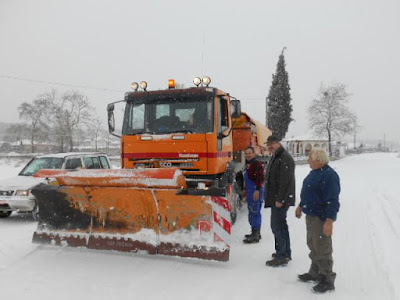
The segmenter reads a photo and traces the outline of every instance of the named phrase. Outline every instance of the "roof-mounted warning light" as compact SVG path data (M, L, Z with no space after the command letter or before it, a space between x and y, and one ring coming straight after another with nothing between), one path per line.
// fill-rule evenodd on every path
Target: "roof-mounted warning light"
M168 88L171 89L175 89L176 85L175 84L175 80L173 79L169 79L168 82Z

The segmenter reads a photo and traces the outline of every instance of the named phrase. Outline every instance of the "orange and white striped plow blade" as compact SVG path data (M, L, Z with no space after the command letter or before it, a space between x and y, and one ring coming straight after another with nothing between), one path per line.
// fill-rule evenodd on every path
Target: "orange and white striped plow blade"
M134 252L144 251L148 253L228 261L231 228L229 203L224 197L184 195L177 195L177 191L187 186L181 171L174 169L147 169L137 170L89 170L67 173L55 177L60 185L40 185L31 190L39 202L39 223L33 237L33 242L61 245Z

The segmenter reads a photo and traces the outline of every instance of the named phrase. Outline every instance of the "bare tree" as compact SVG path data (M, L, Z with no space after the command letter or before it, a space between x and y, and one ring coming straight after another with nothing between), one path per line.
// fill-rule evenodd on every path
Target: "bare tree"
M87 97L83 94L77 91L68 91L61 96L61 98L54 104L54 111L59 123L61 129L68 141L69 145L69 151L73 151L74 143L73 139L75 131L79 129L79 126L83 125L86 122L88 122L94 109L91 106Z
M354 120L356 120L356 115L349 109L348 105L350 94L346 91L346 87L344 84L336 83L329 85L322 83L317 96L312 102L308 109L309 126L318 136L327 135L329 142L329 154L332 155L331 139L335 136L342 136L353 132L354 128Z
M61 119L61 114L62 106L58 102L57 93L56 89L52 89L50 92L46 92L38 95L38 99L39 99L45 103L43 108L44 116L45 121L49 126L48 140L59 145L61 152L64 152L64 147L66 136Z
M100 117L97 114L91 118L87 124L88 131L90 135L94 138L95 146L95 151L99 150L98 149L98 141L100 133L101 133L102 127L104 127L104 123Z
M352 127L353 141L354 145L353 148L356 149L357 147L357 135L363 128L359 123L358 118L359 117L355 116L352 123Z
M47 109L48 108L48 104L46 100L39 97L31 103L25 102L21 104L18 108L20 119L26 120L28 124L29 132L29 138L31 142L31 152L34 153L35 151L35 147L34 145L39 136L40 136L42 140L44 135L45 137L47 132L49 128L45 122L45 118Z
M55 88L50 92L44 93L40 95L34 100L32 104L28 103L23 103L20 108L20 114L21 118L25 118L30 121L30 129L38 138L40 133L37 129L41 123L40 127L48 129L47 136L59 144L61 153L65 151L65 146L67 143L71 152L74 146L74 139L75 135L81 127L91 119L91 115L94 111L85 95L77 91L69 91L58 97ZM46 124L51 125L46 127Z
M20 140L29 138L30 134L30 129L28 125L26 124L20 123L16 123L18 124L12 124L7 127L7 130L5 135L4 138L5 141L12 143L16 142Z

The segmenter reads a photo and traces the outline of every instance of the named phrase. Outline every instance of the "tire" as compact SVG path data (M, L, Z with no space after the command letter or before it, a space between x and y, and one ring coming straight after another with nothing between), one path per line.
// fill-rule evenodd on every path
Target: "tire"
M0 211L0 218L6 218L10 216L12 212L13 211Z

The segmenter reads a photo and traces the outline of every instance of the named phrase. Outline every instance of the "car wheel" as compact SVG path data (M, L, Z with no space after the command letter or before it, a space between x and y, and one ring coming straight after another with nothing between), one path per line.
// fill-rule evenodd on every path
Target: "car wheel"
M0 218L6 218L10 216L12 212L13 211L0 211Z

